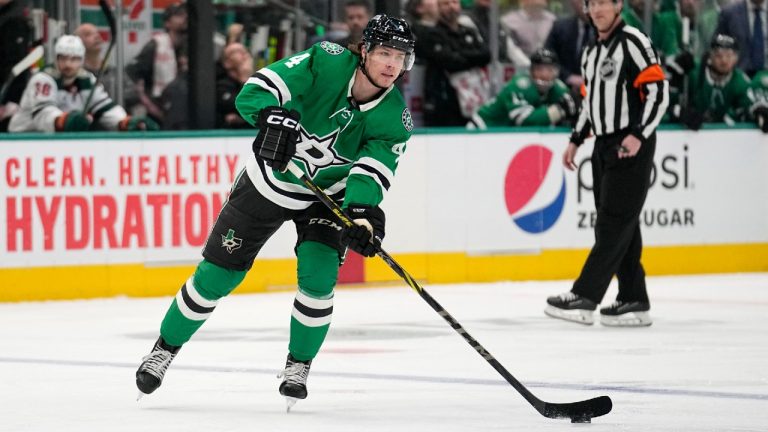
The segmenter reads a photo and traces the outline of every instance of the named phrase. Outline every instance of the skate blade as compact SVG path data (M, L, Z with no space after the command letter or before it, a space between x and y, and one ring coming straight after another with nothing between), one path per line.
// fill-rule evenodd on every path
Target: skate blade
M551 306L547 306L544 311L545 314L550 317L560 319L585 325L592 325L594 322L593 315L593 311L580 309L565 310Z
M650 326L653 322L648 312L630 312L617 316L601 315L600 320L602 325L613 327L645 327Z
M295 405L298 400L297 398L291 397L287 397L286 395L286 411L287 413L290 412L291 408Z

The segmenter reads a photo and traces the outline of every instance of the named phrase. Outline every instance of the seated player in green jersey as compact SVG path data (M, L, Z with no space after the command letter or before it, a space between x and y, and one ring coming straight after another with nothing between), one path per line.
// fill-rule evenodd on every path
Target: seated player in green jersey
M745 73L736 67L739 56L737 43L733 37L719 33L712 40L709 51L699 66L694 68L689 76L688 93L687 101L680 96L677 103L671 104L670 112L672 121L676 121L693 130L698 130L703 123L725 123L732 126L735 122L746 120L750 103L747 93L749 85L749 80Z
M544 126L562 124L572 121L577 112L577 107L565 84L557 78L559 71L558 59L554 52L543 47L530 56L531 64L529 73L516 74L502 89L496 97L482 107L474 114L467 127L473 129L483 129L496 126Z
M750 106L749 113L752 119L764 133L768 133L768 70L762 70L755 75L750 84L748 91L748 96L750 100Z
M279 389L290 405L307 397L307 379L310 366L326 337L331 321L338 270L349 248L366 257L375 255L384 236L385 216L379 205L392 182L413 127L412 118L395 83L414 63L414 38L408 24L401 19L378 14L368 22L356 53L337 44L324 41L258 71L247 81L236 100L236 106L243 119L259 129L253 145L254 155L236 178L230 194L213 227L202 253L204 258L190 278L184 282L162 321L159 338L136 372L136 382L141 394L150 394L159 387L173 358L213 312L218 302L240 284L264 244L285 222L293 221L297 234L296 246L298 289L291 314L288 354ZM347 228L288 168L294 165L304 172L333 199L339 202L357 224Z

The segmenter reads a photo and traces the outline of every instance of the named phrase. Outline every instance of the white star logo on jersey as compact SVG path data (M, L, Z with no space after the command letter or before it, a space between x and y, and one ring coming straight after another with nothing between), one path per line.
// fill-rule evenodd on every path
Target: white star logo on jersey
M321 169L332 166L341 166L352 162L340 156L333 147L339 133L339 128L324 137L319 137L314 134L309 134L303 127L300 128L301 140L297 144L295 158L304 162L307 168L309 175L313 176Z

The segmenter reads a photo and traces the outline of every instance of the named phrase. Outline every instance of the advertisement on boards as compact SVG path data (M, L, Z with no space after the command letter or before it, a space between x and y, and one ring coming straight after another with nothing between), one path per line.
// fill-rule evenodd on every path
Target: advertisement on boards
M596 213L592 188L591 157L593 140L588 140L577 152L577 169L572 172L563 168L562 157L568 139L556 134L487 135L484 152L467 152L468 164L484 167L467 176L467 194L476 223L468 223L468 250L478 253L549 248L584 248L592 245ZM644 243L651 246L764 242L768 239L768 224L765 219L768 202L763 175L768 155L764 138L754 130L698 133L672 131L659 133L648 197L640 218Z

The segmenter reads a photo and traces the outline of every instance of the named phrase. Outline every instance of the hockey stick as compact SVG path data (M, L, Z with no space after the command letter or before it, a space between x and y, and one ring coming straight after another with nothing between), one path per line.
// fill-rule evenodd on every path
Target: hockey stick
M88 113L88 109L96 88L100 82L103 74L108 64L111 53L115 45L117 33L116 22L110 6L107 0L99 0L99 5L103 13L109 24L111 37L109 45L96 76L96 80L86 101L83 110L84 115Z
M554 403L542 401L535 396L494 358L485 348L464 329L462 325L439 304L434 298L417 283L415 279L392 258L385 250L378 246L377 255L433 308L458 333L510 384L542 415L549 418L570 418L572 422L590 422L591 418L601 416L610 412L612 408L612 402L608 395L582 401L570 403ZM294 175L325 205L333 212L346 227L352 227L354 223L349 216L292 161L288 165L288 170Z
M0 89L0 103L5 97L7 92L15 78L40 60L44 53L44 48L40 45L38 45L15 65L13 67L10 74Z
M690 17L682 17L682 35L681 39L682 45L685 50L690 50ZM682 96L681 107L686 108L688 107L689 89L689 76L686 72L683 77L683 87Z

